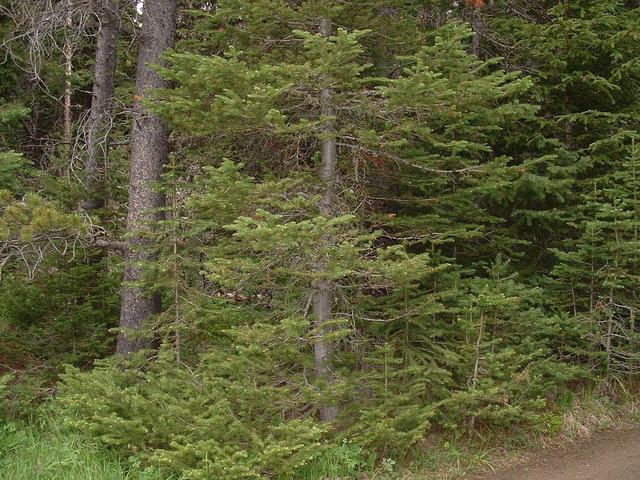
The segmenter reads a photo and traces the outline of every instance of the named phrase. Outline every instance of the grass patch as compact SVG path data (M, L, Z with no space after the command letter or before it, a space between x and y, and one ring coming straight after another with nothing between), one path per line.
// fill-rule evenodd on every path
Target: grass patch
M114 455L81 436L64 434L54 429L43 429L30 426L23 427L13 423L0 423L0 479L13 480L167 480L156 472L149 469L144 470L134 465L127 465Z

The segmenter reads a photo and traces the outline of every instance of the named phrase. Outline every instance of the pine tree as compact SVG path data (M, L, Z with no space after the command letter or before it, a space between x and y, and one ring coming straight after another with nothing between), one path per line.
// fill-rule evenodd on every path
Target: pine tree
M107 155L109 149L110 125L112 119L115 90L115 79L117 63L117 44L120 26L120 8L116 0L102 0L98 13L100 20L96 43L95 64L95 72L91 106L87 128L87 158L85 168L86 173L85 184L87 191L87 198L84 206L90 211L96 210L104 206L104 171L106 167Z
M168 133L166 125L154 114L149 112L143 105L149 89L166 87L166 82L152 67L161 60L161 55L174 44L176 7L175 0L147 1L143 5L142 29L136 76L136 93L134 126L132 136L131 169L129 184L127 227L130 237L127 242L126 263L124 272L120 326L121 330L118 337L117 352L128 355L148 346L148 341L140 335L144 322L160 309L159 298L146 292L138 283L142 281L143 263L149 259L140 231L149 228L152 223L159 220L158 211L163 205L163 199L155 184L160 180L163 166L167 161L168 149Z
M630 132L624 132L620 135L592 144L594 153L604 149L608 152L621 148L627 152L627 159L619 164L616 170L593 180L593 193L585 195L579 219L575 226L580 236L565 241L563 247L553 250L559 261L553 272L556 283L556 291L560 297L558 303L562 302L576 315L584 315L594 331L596 345L604 350L603 362L607 371L614 370L625 372L636 371L638 360L634 352L637 342L635 331L635 318L637 314L638 228L638 169L637 136ZM620 339L617 344L611 344L614 336Z

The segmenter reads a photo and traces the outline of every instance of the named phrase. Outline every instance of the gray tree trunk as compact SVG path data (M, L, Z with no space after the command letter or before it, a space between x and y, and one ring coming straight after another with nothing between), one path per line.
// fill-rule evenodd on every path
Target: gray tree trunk
M480 57L481 53L481 47L482 31L484 27L483 21L481 16L482 14L479 9L475 9L471 14L471 25L474 33L472 38L472 42L471 51L476 57Z
M63 49L63 53L65 58L65 78L64 101L63 99L64 109L63 133L65 144L71 145L71 106L72 84L71 84L73 64L73 55L74 47L72 43L71 34L73 20L72 16L73 6L72 0L66 0L65 25L65 40Z
M332 318L332 310L334 298L332 282L324 274L326 270L326 263L324 259L319 259L315 267L318 278L312 283L312 306L315 324L314 355L316 374L319 379L332 384L333 376L331 365L332 344L325 338L331 329L327 324ZM322 215L329 218L336 214L335 186L338 175L338 163L335 133L335 123L331 120L327 120L324 126L323 136L321 144L321 162L319 176L323 186L323 190L319 207ZM323 88L320 93L321 115L330 119L336 114L331 103L332 95L330 88ZM320 420L330 422L335 422L338 412L338 405L328 403L319 406ZM332 34L331 20L322 19L319 30L322 35L328 36ZM332 240L328 238L324 240L327 244Z
M127 231L130 236L127 242L129 247L126 252L120 323L121 332L118 337L117 352L126 355L151 345L147 336L141 335L144 322L160 309L158 297L151 295L137 284L141 279L144 269L143 264L151 258L143 236L139 234L161 218L157 208L164 206L164 198L154 187L161 177L168 153L168 130L164 122L143 107L142 100L149 90L168 87L167 81L152 69L151 65L161 63L161 55L174 44L176 13L176 0L144 0L142 19L141 43L139 49L136 76L136 95L134 107L134 120L131 145L131 170L129 184Z
M87 157L85 169L85 185L87 192L85 203L85 209L89 211L100 209L104 206L104 172L107 160L108 146L108 141L113 104L117 61L117 43L120 26L120 19L117 0L99 0L96 12L100 23L97 38L95 61L95 74L89 118L86 129Z
M495 3L494 0L467 0L466 3L469 13L465 15L470 23L474 34L472 40L471 51L475 56L480 57L482 53L481 46L482 39L485 34L484 30L487 28L484 16L483 10L487 8L493 8Z

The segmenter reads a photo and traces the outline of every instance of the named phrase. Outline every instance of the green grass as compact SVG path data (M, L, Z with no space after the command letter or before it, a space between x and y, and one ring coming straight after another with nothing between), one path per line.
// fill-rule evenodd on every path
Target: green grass
M374 466L375 456L366 453L360 446L344 442L328 449L320 456L305 466L295 474L295 480L340 480L347 479L354 480L362 478L372 478ZM279 480L284 480L284 476Z
M0 423L0 479L5 480L166 480L156 472L129 466L121 461L113 454L100 448L89 440L77 435L67 435L53 429L41 429L34 427L20 427L12 423Z

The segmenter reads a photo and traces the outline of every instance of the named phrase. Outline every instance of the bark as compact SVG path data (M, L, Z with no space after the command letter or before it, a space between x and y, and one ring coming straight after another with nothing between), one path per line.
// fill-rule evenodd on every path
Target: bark
M142 328L148 318L159 311L159 297L150 294L139 285L144 269L144 264L152 258L141 233L161 218L158 210L164 203L164 198L154 187L161 177L168 153L168 130L166 125L155 115L145 109L142 103L145 94L151 89L168 87L167 82L150 66L161 63L161 55L174 44L176 13L176 0L145 0L143 7L141 41L139 50L136 77L136 94L134 106L134 121L131 145L131 165L127 225L129 248L126 253L120 322L121 331L118 337L117 352L126 355L150 346L148 336L142 335Z
M314 325L316 333L314 343L314 355L316 374L319 379L330 384L333 380L333 375L331 369L331 361L332 345L326 338L331 328L326 324L331 321L334 296L332 283L326 275L326 263L325 259L319 259L315 267L318 277L312 284L312 307L314 315ZM335 195L335 186L338 174L338 162L335 132L335 123L331 119L335 113L331 104L332 94L330 88L323 88L320 93L321 115L329 120L325 122L321 147L321 162L319 177L323 185L323 190L319 206L321 214L326 217L331 217L335 215L336 206ZM338 406L334 404L324 404L319 407L321 421L335 422L338 412ZM332 33L332 26L330 20L322 19L319 30L322 35L329 37ZM329 243L332 239L324 238L323 243Z
M85 168L85 185L87 192L85 203L85 209L90 211L102 208L105 203L103 187L109 143L108 139L113 106L117 60L117 43L120 26L120 18L118 10L118 0L100 0L98 8L96 12L100 23L98 32L95 59L95 72L90 113L87 128L87 160Z
M606 348L606 371L609 375L611 368L612 343L613 321L614 309L613 293L613 289L610 289L609 296L609 309L607 323Z
M480 322L478 335L475 348L475 360L474 371L472 381L472 389L475 390L477 384L479 373L479 369L481 353L481 346L483 338L485 326L484 316L484 312L481 310L480 317Z
M64 121L63 130L64 140L67 144L71 144L71 81L72 71L73 47L71 38L72 18L72 9L73 7L72 0L66 0L65 35L65 42L63 47L65 60L65 75L64 106Z
M481 47L483 32L487 26L486 26L483 14L483 10L488 7L490 8L494 6L494 0L466 0L466 4L470 9L469 20L474 34L472 38L471 52L476 56L480 57L482 52Z
M472 42L471 51L476 57L480 57L481 51L481 38L483 26L483 23L480 9L473 10L471 21L471 25L474 33L472 38Z

